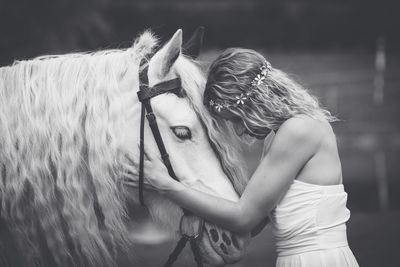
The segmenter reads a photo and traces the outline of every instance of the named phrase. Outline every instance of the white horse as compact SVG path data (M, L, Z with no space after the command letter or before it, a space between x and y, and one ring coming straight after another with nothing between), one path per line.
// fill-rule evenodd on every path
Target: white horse
M32 60L16 62L12 66L0 68L0 230L0 265L25 266L116 266L117 251L130 247L126 224L133 218L127 218L127 202L137 203L137 190L124 185L122 178L127 176L127 166L138 161L140 106L136 94L139 88L138 75L140 71L139 61L148 57L157 44L156 38L150 32L144 32L130 49L103 51L92 53L40 57ZM148 60L148 76L150 86L169 79L180 77L182 82L182 91L158 96L151 100L158 124L173 166L179 166L180 173L196 173L196 178L180 181L190 186L235 201L243 189L245 182L234 150L226 144L226 136L217 131L215 122L202 103L202 96L205 85L205 78L196 62L182 54L182 33L179 29L172 38ZM239 236L207 222L199 244L203 260L213 265L219 265L239 260L248 241L248 236ZM180 208L156 193L145 191L145 202L153 218L171 231L178 233L179 222L183 213ZM189 231L196 227L199 220L189 216L182 225ZM146 142L151 147L156 147L151 131L145 127ZM15 251L19 257L11 257Z

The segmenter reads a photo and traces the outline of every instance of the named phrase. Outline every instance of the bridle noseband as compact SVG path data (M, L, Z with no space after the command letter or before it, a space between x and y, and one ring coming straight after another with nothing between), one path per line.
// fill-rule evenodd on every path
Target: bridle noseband
M147 64L139 74L140 89L137 93L139 101L142 103L141 111L140 134L140 148L139 171L139 200L142 206L145 206L143 193L144 179L144 127L145 117L147 118L150 127L160 153L163 162L167 169L170 176L174 179L178 181L173 169L161 135L157 123L150 101L153 97L166 93L181 89L181 82L180 78L171 79L157 84L152 87L148 87L148 66ZM201 259L198 245L196 241L201 239L201 235L203 231L204 221L200 218L198 233L193 235L184 234L182 227L183 216L190 215L189 211L183 209L184 215L180 218L179 230L182 236L165 264L164 267L170 267L176 260L188 241L189 241L194 257L198 267L202 267L203 265ZM141 68L147 63L145 57L140 63Z

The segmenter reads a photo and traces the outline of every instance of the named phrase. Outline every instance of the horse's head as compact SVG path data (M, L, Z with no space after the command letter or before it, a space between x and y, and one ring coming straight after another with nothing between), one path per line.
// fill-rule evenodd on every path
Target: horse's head
M167 150L170 156L172 165L178 177L184 178L180 181L189 186L214 195L235 201L239 199L231 180L223 170L220 159L217 155L209 136L208 130L212 130L211 119L202 102L202 95L205 85L205 79L203 74L195 63L181 53L182 37L182 31L178 30L174 35L149 61L148 73L149 87L169 79L181 78L182 88L174 93L166 93L152 98L151 103ZM233 262L240 259L248 240L248 236L239 236L212 224L206 222L200 245L202 255L207 262L216 265ZM145 191L145 201L153 217L161 221L164 225L168 222L170 228L177 231L183 210L155 193ZM185 218L182 226L189 231L196 229L199 219ZM145 142L152 142L155 148L155 141L148 129Z
M18 252L21 257L8 257L13 260L22 261L15 266L26 265L35 261L42 266L115 266L116 257L115 252L120 248L128 248L129 243L126 222L126 192L131 200L138 200L137 190L126 190L121 182L126 158L137 160L138 154L140 107L137 96L139 63L155 47L156 39L149 34L143 34L132 48L91 53L46 56L27 61L16 62L13 66L0 68L0 226L8 231L0 231L0 258L11 254L6 252L9 248ZM182 91L154 97L151 101L168 152L173 166L179 177L191 177L181 182L198 189L225 198L236 200L244 184L243 176L237 175L239 164L234 164L230 147L223 142L225 136L213 128L213 119L202 104L202 91L205 86L205 79L200 70L192 61L181 54L181 30L149 60L148 78L150 86L178 76L182 82ZM201 252L206 261L215 265L238 260L248 239L225 231L214 225L206 224L205 231L200 242ZM145 192L145 202L153 217L174 231L178 231L182 209L153 192ZM188 231L198 223L198 219L185 217L182 226ZM2 244L4 234L9 232L16 246ZM146 142L150 146L156 146L150 130L146 128Z

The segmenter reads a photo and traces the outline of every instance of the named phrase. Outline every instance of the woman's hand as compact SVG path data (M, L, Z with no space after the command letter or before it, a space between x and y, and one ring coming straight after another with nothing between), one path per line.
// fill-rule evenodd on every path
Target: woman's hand
M155 190L161 193L173 190L180 190L178 189L184 185L182 185L169 176L167 169L163 163L159 154L155 151L151 149L145 144L144 155L145 155L144 162L144 185L145 189L151 190ZM138 187L138 179L134 180L130 177L134 176L137 177L139 176L139 164L128 158L129 164L125 165L124 167L126 170L127 175L125 181L124 179L124 184L129 186Z

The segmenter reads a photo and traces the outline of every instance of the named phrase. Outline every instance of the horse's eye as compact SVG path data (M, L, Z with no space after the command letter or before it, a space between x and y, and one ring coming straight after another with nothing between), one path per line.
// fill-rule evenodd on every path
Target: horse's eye
M171 129L175 135L177 137L182 140L188 140L192 138L191 132L189 128L185 126L174 126L176 127L171 127Z

